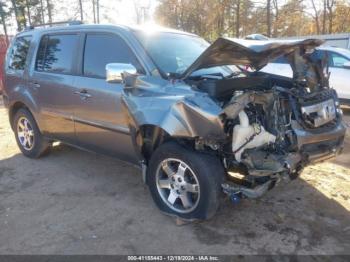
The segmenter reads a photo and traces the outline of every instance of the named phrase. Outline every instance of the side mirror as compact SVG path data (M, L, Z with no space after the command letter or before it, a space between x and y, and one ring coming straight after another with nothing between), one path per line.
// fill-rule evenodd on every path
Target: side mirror
M135 75L137 74L137 70L134 66L130 64L118 63L110 63L105 66L106 71L106 81L110 83L119 83L123 81L124 75L123 77L124 74L129 75Z
M349 69L350 69L350 61L346 62L343 64L343 66L344 68Z

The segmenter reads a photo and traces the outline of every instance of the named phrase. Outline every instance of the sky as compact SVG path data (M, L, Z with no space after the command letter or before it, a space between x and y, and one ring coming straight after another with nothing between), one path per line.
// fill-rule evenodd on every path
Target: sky
M136 18L135 5L145 7L149 9L150 21L148 22L153 22L153 15L158 2L155 0L100 0L100 23L105 24L136 24ZM79 0L51 0L54 5L53 16L53 21L64 21L72 19L80 20L79 5ZM89 23L93 23L93 13L92 0L82 0L84 15L84 22ZM13 14L13 17L7 21L9 34L16 34L15 18ZM0 32L3 33L2 27ZM46 20L48 19L46 15Z

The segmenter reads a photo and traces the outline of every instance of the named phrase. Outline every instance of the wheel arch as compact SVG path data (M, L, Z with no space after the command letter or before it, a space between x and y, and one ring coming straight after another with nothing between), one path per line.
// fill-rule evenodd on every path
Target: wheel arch
M26 104L21 101L15 101L9 108L9 119L10 125L12 129L13 130L14 130L13 121L14 117L16 114L20 109L25 109L32 114L33 118L34 116L32 112Z
M39 116L39 110L40 112L39 106L35 98L28 88L26 88L23 86L17 86L9 93L7 93L7 98L8 102L7 104L11 128L13 128L13 118L18 110L21 108L24 108L30 112L39 128L41 130L41 126Z
M142 157L143 160L147 163L149 160L154 151L162 144L166 141L172 140L171 136L162 128L156 125L150 124L145 124L137 128L136 134L134 138L134 143L136 144L138 152Z
M171 136L168 132L161 127L156 125L150 124L144 124L137 128L136 133L133 139L136 146L137 150L141 157L141 159L145 162L146 166L152 155L159 146L167 142L172 141L188 147L194 147L194 138L182 137L175 137Z

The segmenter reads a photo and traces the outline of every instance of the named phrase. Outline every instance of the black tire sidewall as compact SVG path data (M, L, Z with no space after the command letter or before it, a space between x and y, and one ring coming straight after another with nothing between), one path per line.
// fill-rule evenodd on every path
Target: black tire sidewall
M151 158L147 173L147 182L152 196L157 206L164 212L171 215L177 216L183 219L192 220L201 220L208 219L214 215L219 206L222 179L224 172L221 162L217 157L193 151L185 148L174 142L170 142L160 146L154 153ZM156 175L159 164L166 158L176 158L186 163L192 170L198 179L200 191L200 199L196 208L189 213L181 213L171 209L163 200L159 194L156 184Z

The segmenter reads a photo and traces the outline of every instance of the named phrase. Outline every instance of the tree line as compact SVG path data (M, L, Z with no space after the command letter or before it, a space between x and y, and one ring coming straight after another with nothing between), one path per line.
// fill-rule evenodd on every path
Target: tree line
M242 0L159 0L159 4L155 13L155 18L157 22L163 25L197 34L207 39L212 40L221 35L240 37L255 33L265 34L268 37L277 37L296 36L318 34L330 34L335 33L350 32L350 0Z
M51 24L55 22L61 22L58 20L62 20L62 16L58 17L58 13L56 9L60 8L58 3L53 0L0 0L0 12L1 24L7 40L8 38L8 29L10 26L12 30L15 27L18 32L29 26L41 24ZM106 13L101 12L100 0L60 0L61 6L66 4L70 6L65 16L68 20L80 20L84 22L100 23L100 15L103 14L103 18L108 20ZM135 23L141 24L150 19L151 0L126 0L131 1L134 7L135 19ZM114 5L114 6L123 5L123 0L111 0L104 8L108 8ZM15 25L12 25L12 20L15 20ZM132 16L132 12L130 12L130 16Z
M159 0L154 15L155 20L162 25L186 31L195 33L209 40L213 40L222 35L241 37L254 33L260 33L270 37L279 37L350 32L350 0ZM21 31L28 26L55 22L54 0L0 0L0 17L4 33L7 37L8 26L10 18L14 17L17 31ZM77 4L70 12L77 12L72 16L84 21L87 10L93 14L93 23L100 23L100 0L70 0L70 5ZM139 0L133 0L136 17L136 23L142 23L149 18L150 3L146 4ZM122 0L114 0L117 4ZM90 10L86 7L88 1ZM108 4L116 4L111 2Z
M2 27L7 40L8 42L8 21L13 15L15 18L17 31L21 31L25 28L33 25L44 24L50 24L55 22L54 17L54 2L51 0L0 0L0 15ZM93 23L100 23L100 7L99 0L88 0L92 2L93 10ZM83 0L75 0L79 2L78 3L80 20L83 21L84 17Z

